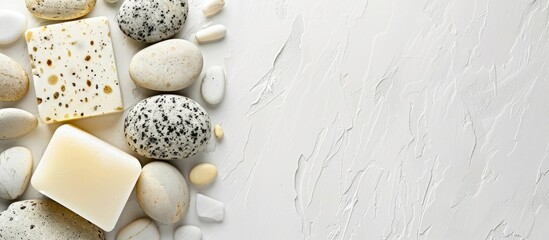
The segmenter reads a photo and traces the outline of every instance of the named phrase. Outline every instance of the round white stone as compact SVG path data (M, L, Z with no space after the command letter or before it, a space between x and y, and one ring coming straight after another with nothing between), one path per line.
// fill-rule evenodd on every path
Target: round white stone
M203 57L199 48L190 42L180 39L172 39L155 44L144 49L137 53L131 60L129 70L130 76L137 85L151 90L162 91L177 91L185 88L191 85L197 79L201 72L203 67Z
M22 36L25 31L27 27L28 22L26 16L20 13L10 10L0 10L0 44L8 44L14 42Z
M174 240L201 240L202 238L202 234L201 229L195 226L190 225L186 225L180 227L175 230L174 235Z
M204 100L209 104L214 105L220 103L223 99L225 95L226 88L226 84L225 75L222 66L214 66L209 68L208 68L203 79L201 86L201 94Z
M116 236L116 240L160 240L160 234L156 225L151 219L147 218L140 218L130 223L121 229Z
M112 3L116 3L119 1L117 0L104 0L105 2Z
M20 109L12 108L5 108L0 110L0 129L3 131L0 131L0 139L11 139L21 137L29 133L37 127L38 121L36 117L30 113L26 111Z
M32 170L33 164L33 158L30 150L24 147L14 147L5 151L0 154L0 197L9 200L15 199L22 195L26 189L28 185Z
M29 81L28 76L25 70L16 62L9 57L0 53L0 101L15 101L19 100L24 97L27 93L29 88ZM2 24L0 21L0 25Z
M136 185L136 194L139 205L148 216L157 221L164 224L170 224L178 221L186 214L190 200L190 195L188 186L183 176L178 169L164 162L151 162L143 167L141 174Z

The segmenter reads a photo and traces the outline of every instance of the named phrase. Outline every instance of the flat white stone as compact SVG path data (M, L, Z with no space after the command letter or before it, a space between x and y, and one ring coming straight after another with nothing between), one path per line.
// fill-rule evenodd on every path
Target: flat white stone
M116 236L116 240L160 240L160 234L156 225L151 219L147 218L140 218L130 223L121 229Z
M35 89L41 121L47 124L119 112L123 110L123 106L110 32L109 23L107 17L98 17L29 29L26 34L26 40L28 44L28 52L30 56Z
M210 221L221 222L224 217L224 203L204 195L198 193L196 196L196 208L198 216L202 219Z
M15 199L22 195L27 188L32 170L33 164L33 160L31 151L24 147L13 147L8 149L0 154L0 197L9 200Z
M202 238L202 234L201 229L195 226L190 225L186 225L180 227L175 230L174 235L174 240L201 240Z
M204 100L209 104L215 105L220 103L223 99L225 95L226 89L226 81L224 71L221 66L213 66L208 68L203 79L201 86L201 94Z
M8 44L14 42L22 36L27 27L28 20L27 20L26 16L18 12L10 10L0 10L0 44Z
M5 108L0 110L0 139L12 139L21 137L29 133L33 130L38 126L38 121L36 117L30 113L24 110L13 108Z

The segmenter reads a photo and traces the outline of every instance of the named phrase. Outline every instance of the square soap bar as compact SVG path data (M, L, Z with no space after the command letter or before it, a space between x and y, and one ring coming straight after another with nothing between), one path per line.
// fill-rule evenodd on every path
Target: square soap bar
M51 25L30 29L25 34L31 61L32 71L40 117L43 122L47 124L81 118L95 116L122 111L123 107L110 33L108 20L104 17L93 18Z
M132 156L106 143L92 135L71 125L62 125L55 132L48 146L31 179L32 186L46 196L56 201L106 231L112 231L136 183L141 171L140 162Z

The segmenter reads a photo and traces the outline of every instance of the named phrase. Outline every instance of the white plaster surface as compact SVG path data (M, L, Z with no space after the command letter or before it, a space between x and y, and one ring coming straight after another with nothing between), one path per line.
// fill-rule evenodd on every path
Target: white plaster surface
M189 224L201 227L205 240L230 239L451 239L486 239L490 240L549 239L549 0L537 0L227 0L224 10L210 19L200 14L201 1L191 0L189 21L178 37L193 39L193 33L209 25L224 24L228 30L225 40L200 46L205 56L205 67L223 65L227 75L227 95L219 106L206 106L214 123L222 123L226 138L195 158L173 162L186 174L197 162L211 162L219 167L219 178L208 188L191 190L193 195L198 191L225 203L226 217L222 223L209 223L198 220L193 201L186 217L174 226L159 226L164 240L171 240L174 227ZM128 74L129 60L143 45L124 37L115 24L116 11L122 1L112 5L100 0L90 16L107 16L110 20L125 106L130 107L141 99L155 93L135 87ZM76 125L128 152L122 132L122 113L95 118L75 121ZM0 151L16 145L29 147L38 161L56 125L41 125L34 132L18 140L0 142ZM0 48L0 52L15 59L31 72L24 39ZM133 195L114 231L107 235L111 240L121 227L143 215ZM21 11L29 15L29 28L48 23L31 17L22 1L1 0L0 7ZM37 115L34 92L32 88L24 100L12 103L0 103L0 107L20 107ZM198 82L181 92L202 104ZM31 186L22 199L41 197ZM1 202L0 210L6 209L8 202Z

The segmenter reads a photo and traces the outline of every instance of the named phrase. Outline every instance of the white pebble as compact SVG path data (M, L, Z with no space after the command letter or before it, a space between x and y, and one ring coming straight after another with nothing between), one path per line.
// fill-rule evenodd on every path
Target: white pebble
M220 124L216 124L214 127L214 134L218 140L222 139L224 136L224 132Z
M105 2L112 3L116 3L119 1L117 0L105 0Z
M223 8L225 4L224 0L207 0L203 5L202 10L203 14L207 17L213 16L223 9Z
M220 24L217 24L198 31L195 35L196 40L200 43L204 43L211 42L221 39L225 37L227 31L225 26Z
M0 44L8 44L13 42L20 38L23 34L27 27L27 20L26 16L18 12L10 10L0 10Z
M136 185L136 194L137 200L141 208L148 216L157 221L164 224L171 224L180 220L186 213L189 205L190 197L188 186L182 174L178 169L167 163L155 161L157 162L151 162L144 166Z
M196 199L196 207L198 216L202 219L211 221L220 222L224 219L224 203L201 194L197 194Z
M12 108L5 108L0 110L0 129L3 131L0 131L0 140L7 139L11 139L21 137L29 133L37 127L38 121L36 117L30 113L26 111L20 109Z
M9 57L0 53L0 101L15 101L19 100L24 97L27 93L29 88L29 80L28 76L26 72L19 64Z
M29 149L22 147L14 147L5 151L0 154L0 187L0 197L7 200L14 200L23 194L28 185L32 170L33 164L33 160L31 152Z
M147 218L141 218L130 223L121 229L116 236L116 240L160 240L160 234L156 225L151 219Z
M189 174L189 181L195 185L199 187L202 187L207 185L211 183L216 179L218 172L216 166L212 164L208 163L202 163L192 168L192 169Z
M182 226L177 229L174 233L174 240L201 240L202 238L202 234L201 229L195 226L189 225L185 225L187 226Z
M226 81L224 72L222 66L212 66L206 70L201 86L201 94L204 100L209 104L214 105L220 103L223 99L225 94L226 88Z

